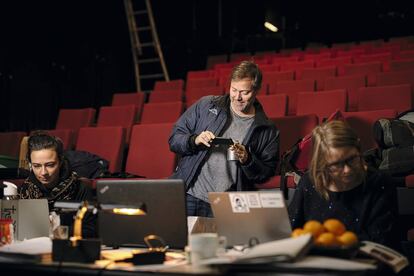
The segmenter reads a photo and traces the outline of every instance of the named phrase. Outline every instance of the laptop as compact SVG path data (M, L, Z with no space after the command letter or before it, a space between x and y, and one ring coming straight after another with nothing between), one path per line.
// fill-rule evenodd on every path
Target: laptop
M254 192L209 192L209 199L216 221L218 235L227 237L227 246L244 245L251 245L290 237L291 231L291 226L286 206L283 195L280 191L258 191Z
M185 203L185 192L184 181L177 179L154 179L150 180L144 179L125 180L119 179L115 180L97 180L97 199L99 204L109 204L132 205L136 204L140 202L145 204L146 210L146 215L136 216L119 215L108 212L100 211L98 217L99 236L102 240L103 244L114 247L123 246L128 246L147 247L144 241L144 237L151 235L156 235L162 238L165 243L170 248L175 248L179 249L184 248L187 243L187 221Z
M1 218L9 218L13 220L14 232L14 236L15 240L21 240L42 237L49 237L49 211L47 199L21 199L19 200L0 200L1 214Z

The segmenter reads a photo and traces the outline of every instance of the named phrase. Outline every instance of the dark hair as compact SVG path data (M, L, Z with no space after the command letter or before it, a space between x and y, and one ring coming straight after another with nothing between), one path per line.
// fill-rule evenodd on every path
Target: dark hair
M26 157L29 162L31 162L31 154L33 151L37 151L45 149L51 149L55 151L56 151L59 160L62 161L63 155L63 144L61 140L57 137L49 135L49 134L43 131L36 131L32 133L28 139L28 148L27 155Z
M325 123L319 126L315 127L312 133L312 144L313 142L312 156L309 170L311 178L317 192L322 195L325 199L329 198L327 190L327 186L331 180L330 174L326 172L326 168L327 164L326 157L329 153L329 148L354 147L360 154L361 152L360 140L355 131L345 122L337 120L333 120Z
M256 64L252 61L242 61L242 62L233 68L231 74L231 78L230 76L231 81L237 81L246 78L253 80L252 87L253 90L256 91L260 90L262 83L262 73L257 64Z

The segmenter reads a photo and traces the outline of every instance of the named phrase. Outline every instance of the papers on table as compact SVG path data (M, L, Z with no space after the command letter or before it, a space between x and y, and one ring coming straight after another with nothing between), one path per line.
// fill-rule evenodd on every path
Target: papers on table
M35 255L47 254L51 254L52 252L52 242L50 238L48 237L38 237L40 238L36 238L20 241L15 241L14 243L6 245L0 247L0 252L9 253L17 253Z
M295 238L290 238L264 243L242 252L231 250L219 258L210 259L202 261L203 265L223 266L236 268L241 267L254 269L255 267L263 269L264 265L270 269L274 268L276 270L279 268L297 270L304 269L326 270L349 271L360 271L377 269L375 265L368 263L364 263L357 261L321 256L305 256L307 253L312 243L312 239L310 235L305 235Z

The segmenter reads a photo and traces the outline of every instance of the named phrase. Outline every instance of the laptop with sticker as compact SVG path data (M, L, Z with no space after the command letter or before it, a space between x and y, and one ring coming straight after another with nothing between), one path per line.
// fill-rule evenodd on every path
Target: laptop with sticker
M257 191L255 192L213 192L209 193L209 199L216 221L218 235L227 237L227 246L242 245L246 245L271 241L290 237L291 231L291 227L285 201L283 195L280 191Z

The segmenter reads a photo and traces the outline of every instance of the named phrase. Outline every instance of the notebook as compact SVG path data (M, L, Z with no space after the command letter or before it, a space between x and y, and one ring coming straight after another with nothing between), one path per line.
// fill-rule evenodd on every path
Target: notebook
M209 199L216 222L217 226L217 231L220 236L225 236L227 240L227 246L242 245L252 245L290 237L291 231L291 227L284 198L280 191L260 191L256 192L213 192L209 193Z
M162 238L167 245L171 248L184 248L187 243L187 221L185 205L185 190L183 181L175 179L139 180L115 180L97 180L97 199L99 204L118 204L133 205L141 202L145 204L146 210L146 215L140 216L131 216L112 214L114 213L100 211L98 217L99 236L102 240L103 244L110 246L139 246L146 247L144 241L144 237L148 235L156 235Z

